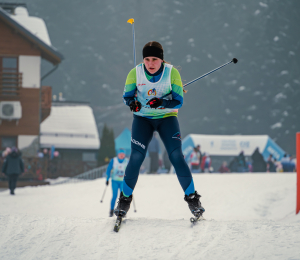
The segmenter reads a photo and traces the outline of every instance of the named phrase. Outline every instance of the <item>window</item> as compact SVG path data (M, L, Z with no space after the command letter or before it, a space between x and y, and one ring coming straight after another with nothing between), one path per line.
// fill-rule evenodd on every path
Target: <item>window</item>
M86 162L88 161L92 162L96 161L96 155L95 153L83 152L82 155L82 161Z
M2 60L2 71L5 72L13 72L17 73L18 72L18 68L17 64L18 66L17 58L15 58L3 57Z
M0 95L7 96L14 96L18 95L19 88L22 86L22 74L18 72L18 58L16 57L0 57Z
M7 147L17 147L17 137L13 137L3 136L1 138L0 136L1 146L1 150L3 150Z

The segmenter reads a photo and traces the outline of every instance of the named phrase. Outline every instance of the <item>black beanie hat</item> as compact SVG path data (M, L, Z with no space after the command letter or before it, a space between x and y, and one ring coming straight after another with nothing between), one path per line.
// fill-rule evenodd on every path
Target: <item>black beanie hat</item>
M162 59L160 60L164 60L163 51L163 50L157 47L153 46L147 46L143 48L143 59L147 57L156 57Z

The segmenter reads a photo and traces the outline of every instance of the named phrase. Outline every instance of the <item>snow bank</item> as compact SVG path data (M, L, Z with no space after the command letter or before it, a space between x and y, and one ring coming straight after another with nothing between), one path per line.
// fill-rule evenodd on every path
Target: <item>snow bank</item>
M183 200L183 194L175 175L141 175L135 190L135 202L138 213L133 213L133 205L119 233L112 232L115 218L108 218L111 190L107 190L103 205L100 201L105 187L105 180L101 179L82 183L20 188L16 190L16 196L10 196L8 191L0 192L0 259L207 259L300 259L300 217L295 215L296 174L212 174L196 174L194 178L196 188L202 196L201 200L206 210L205 220L192 227L189 221L191 215L186 204Z

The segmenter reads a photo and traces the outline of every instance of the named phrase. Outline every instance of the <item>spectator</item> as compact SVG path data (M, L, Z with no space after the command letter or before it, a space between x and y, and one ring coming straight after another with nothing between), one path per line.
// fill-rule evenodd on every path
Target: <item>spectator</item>
M192 172L199 172L200 167L199 160L200 162L199 155L197 148L196 147L192 150L194 151L190 154L189 160L191 171Z
M267 161L267 171L270 172L276 172L276 166L273 160L273 156L270 154Z
M276 168L276 172L283 172L283 170L281 162L276 160L275 158L274 163Z
M281 160L281 164L284 172L288 172L289 171L289 167L290 159L288 155L286 154L284 154L283 158Z
M44 157L47 158L48 156L48 151L45 147L43 150Z
M296 155L295 157L291 156L290 159L288 170L289 172L293 172L296 171Z
M231 162L230 162L229 166L230 172L238 172L238 158L236 157L235 156Z
M199 165L201 165L202 161L202 156L203 158L201 151L201 146L199 145L198 144L196 148L199 156Z
M248 159L250 158L246 158L246 165L248 172L252 172L253 170L252 164L250 160Z
M208 153L204 153L202 160L201 167L202 172L212 172L211 167L211 159Z
M3 165L2 170L2 171L8 178L10 193L12 195L14 195L14 190L15 190L18 177L23 174L24 170L24 165L20 155L17 148L13 147L11 152L6 158Z
M293 166L294 164L294 171L297 172L297 163L296 154L292 160L291 159Z
M37 157L40 158L44 158L44 153L43 152L38 150L37 153Z
M226 173L230 172L229 168L227 167L227 163L228 162L224 161L218 171L221 173Z
M159 154L160 148L159 143L156 137L156 133L154 133L153 137L150 143L149 142L148 150L150 158L150 173L156 173L158 169L159 165Z
M244 153L245 152L241 151L237 158L238 163L237 172L244 172L248 171L246 164L245 155L244 157Z
M259 151L259 148L256 148L251 157L253 162L253 172L266 172L267 168L267 165L262 155Z
M292 157L288 156L290 155L285 154L283 158L281 160L282 167L284 172L291 172L295 171L296 166L295 162Z

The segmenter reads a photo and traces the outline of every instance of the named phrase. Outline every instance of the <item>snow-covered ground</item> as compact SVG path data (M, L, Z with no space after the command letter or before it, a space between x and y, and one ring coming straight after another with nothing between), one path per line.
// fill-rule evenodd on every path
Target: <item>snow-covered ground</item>
M296 192L296 173L284 174L194 174L195 187L202 196L201 201L206 210L205 216L206 220L192 226L189 220L191 216L186 203L183 199L183 193L175 175L141 175L134 193L137 212L134 213L132 204L128 217L124 222L119 233L112 232L115 218L108 218L111 190L108 189L103 203L99 203L105 187L105 179L78 183L47 186L18 188L15 196L10 196L8 191L0 192L0 260L17 259L105 259L257 259L300 259L300 216L295 216Z

